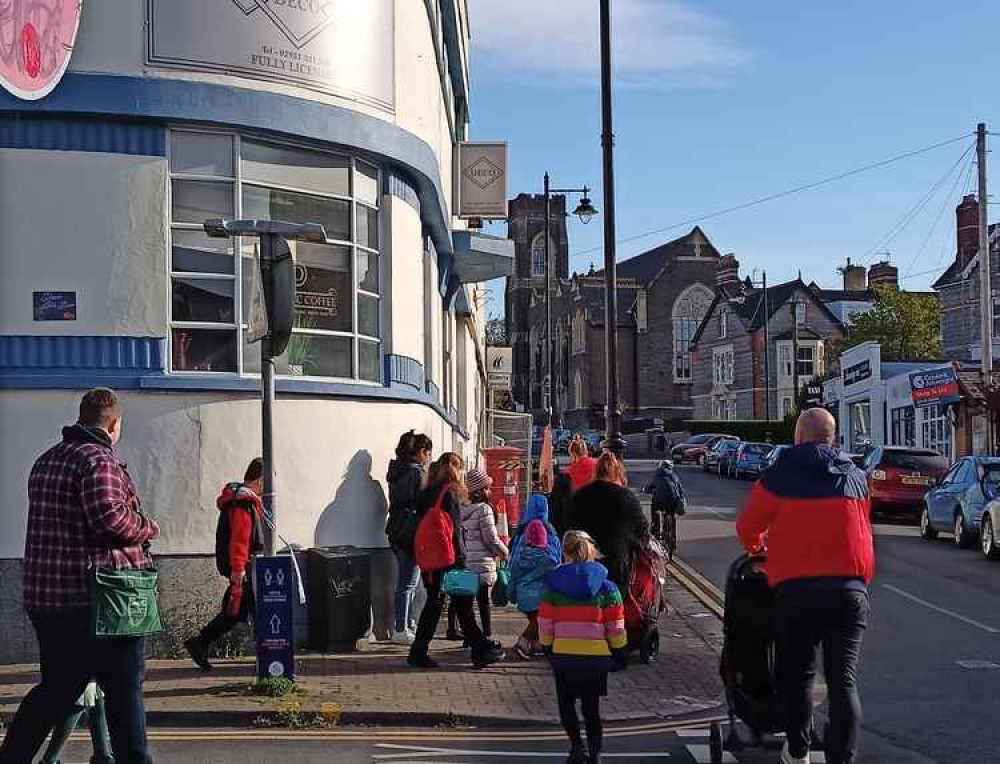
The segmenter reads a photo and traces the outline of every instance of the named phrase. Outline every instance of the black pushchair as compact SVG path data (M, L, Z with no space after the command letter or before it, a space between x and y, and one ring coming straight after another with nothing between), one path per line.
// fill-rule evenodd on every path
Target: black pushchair
M716 721L710 728L710 752L712 764L722 764L724 750L734 751L764 745L763 736L783 732L784 726L780 701L776 649L772 623L773 595L763 569L766 557L743 554L731 565L726 581L723 649L720 664L720 673L724 686L729 712L729 736L724 738L722 725ZM737 730L736 719L744 722L753 739L748 743L742 739Z

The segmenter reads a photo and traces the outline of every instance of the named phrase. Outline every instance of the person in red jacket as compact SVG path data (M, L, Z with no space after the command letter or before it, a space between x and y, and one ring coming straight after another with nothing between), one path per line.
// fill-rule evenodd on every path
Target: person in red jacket
M830 711L830 728L825 759L833 764L850 764L855 761L861 710L856 678L862 640L869 616L868 588L874 571L874 553L866 475L844 454L833 448L836 425L828 411L816 408L803 412L796 425L795 446L782 452L778 460L751 489L746 507L736 523L741 544L750 552L767 551L766 574L775 593L776 625L783 701L787 723L787 735L781 761L785 764L808 764L812 721L812 690L816 648L822 644Z
M205 671L212 670L209 654L212 644L240 623L248 620L254 612L252 588L247 569L252 556L263 550L263 536L261 525L264 511L261 496L263 489L263 459L255 458L248 466L242 483L231 483L224 486L217 500L217 506L220 513L216 536L216 562L219 573L230 581L224 595L220 613L195 636L185 641L185 646L194 662Z
M597 459L589 455L588 444L577 434L569 444L568 451L572 462L566 470L570 480L572 493L594 482L597 478Z

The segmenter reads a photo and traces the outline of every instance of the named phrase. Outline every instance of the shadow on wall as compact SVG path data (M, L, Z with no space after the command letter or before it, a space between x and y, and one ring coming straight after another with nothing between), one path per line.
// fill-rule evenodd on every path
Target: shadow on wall
M318 521L314 536L314 546L319 547L350 545L363 548L386 547L384 529L388 508L388 503L380 483L372 477L373 456L366 450L360 450L349 461L343 481L337 489L333 500L323 511Z

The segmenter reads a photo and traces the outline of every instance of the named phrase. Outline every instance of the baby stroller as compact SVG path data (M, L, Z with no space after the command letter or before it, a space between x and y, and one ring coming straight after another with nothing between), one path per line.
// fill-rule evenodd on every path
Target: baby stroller
M659 654L660 640L658 621L664 609L663 592L666 576L667 555L659 541L651 537L645 547L636 557L629 586L624 598L625 621L629 648L638 650L643 664L652 664Z
M724 750L735 751L749 746L738 735L736 720L741 720L749 729L752 736L751 747L762 746L762 736L783 732L784 726L780 702L775 640L772 625L772 608L774 596L763 569L766 558L761 555L744 555L737 558L731 566L726 580L723 652L720 663L720 674L724 685L729 712L729 735L724 741L722 725L715 721L710 728L710 752L712 764L722 764Z

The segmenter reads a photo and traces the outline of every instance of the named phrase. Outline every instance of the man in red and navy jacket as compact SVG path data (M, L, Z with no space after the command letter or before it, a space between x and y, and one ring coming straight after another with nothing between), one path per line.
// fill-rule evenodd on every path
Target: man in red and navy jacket
M766 573L774 591L783 703L787 721L787 737L781 761L787 764L808 763L812 712L811 687L815 671L815 648L822 644L830 710L830 731L827 743L827 761L839 764L854 763L861 712L857 684L857 670L863 633L869 618L868 588L875 568L869 497L865 474L845 455L833 447L836 426L833 418L825 409L809 409L798 418L794 447L783 451L778 460L753 487L736 527L742 544L749 552L767 551Z
M220 513L216 536L216 562L220 575L228 579L229 584L224 595L220 613L195 636L185 642L185 646L195 663L204 670L211 670L209 652L212 645L239 623L247 621L254 612L252 588L247 568L252 556L263 550L263 535L261 525L264 514L263 504L260 497L263 491L263 460L256 457L248 466L242 483L231 483L224 486L217 500L217 506Z

